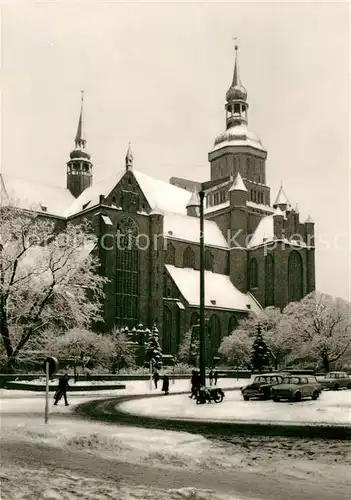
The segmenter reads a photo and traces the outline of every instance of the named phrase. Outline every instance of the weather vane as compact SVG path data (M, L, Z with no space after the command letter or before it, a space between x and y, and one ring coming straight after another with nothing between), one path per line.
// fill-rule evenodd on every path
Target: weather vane
M239 49L238 48L238 37L236 36L237 37L233 37L233 41L235 41L235 50Z
M83 103L84 97L84 90L81 90L81 100Z

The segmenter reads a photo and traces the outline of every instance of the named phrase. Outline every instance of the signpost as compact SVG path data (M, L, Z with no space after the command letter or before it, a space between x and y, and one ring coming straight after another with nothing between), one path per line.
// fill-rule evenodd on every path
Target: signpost
M45 423L48 423L49 413L49 383L50 379L56 372L58 368L58 362L57 358L51 357L47 357L44 362L43 365L44 372L46 376L46 383L45 406Z

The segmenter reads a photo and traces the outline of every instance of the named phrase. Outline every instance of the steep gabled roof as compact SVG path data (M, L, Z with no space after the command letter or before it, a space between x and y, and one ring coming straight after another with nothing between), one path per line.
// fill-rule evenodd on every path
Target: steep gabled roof
M18 208L30 210L42 211L48 214L63 217L65 212L75 199L68 189L63 187L41 183L36 181L19 178L0 173L0 184L1 198L6 200L7 202L12 201Z

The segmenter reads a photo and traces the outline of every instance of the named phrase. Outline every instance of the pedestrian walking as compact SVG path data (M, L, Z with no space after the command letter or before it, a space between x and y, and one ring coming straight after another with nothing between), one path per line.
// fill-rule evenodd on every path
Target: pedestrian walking
M159 382L160 377L156 369L153 374L153 378L155 387L157 390L158 384L158 380Z
M214 385L217 385L218 377L219 379L219 374L217 370L214 372Z
M196 398L199 386L199 380L198 373L196 370L192 370L191 383L191 394L189 397L190 399L195 398Z
M59 381L57 390L54 396L54 405L57 405L60 400L63 396L65 402L65 406L68 406L69 404L67 400L67 390L69 387L68 381L69 379L68 374L65 374L59 378Z
M211 387L213 384L214 376L214 372L212 368L211 369L209 373L209 383Z
M169 378L166 374L165 376L164 374L163 379L162 391L164 391L165 395L168 395L169 393Z

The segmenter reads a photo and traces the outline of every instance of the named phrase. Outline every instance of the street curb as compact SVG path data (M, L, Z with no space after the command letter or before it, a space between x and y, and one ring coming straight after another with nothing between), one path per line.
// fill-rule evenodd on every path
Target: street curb
M74 412L92 419L106 422L139 427L186 432L200 434L207 437L226 438L236 435L289 437L313 439L351 440L351 426L335 425L282 424L254 422L232 422L208 421L193 419L159 418L151 416L142 416L125 412L119 406L125 402L138 399L149 399L161 396L157 394L149 394L147 395L119 396L107 399L90 401L79 405L75 408ZM189 394L189 391L180 391L168 396ZM236 387L230 390L238 390Z

